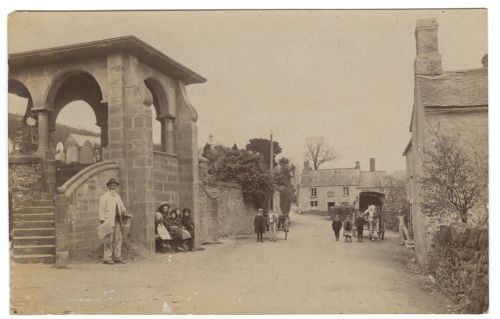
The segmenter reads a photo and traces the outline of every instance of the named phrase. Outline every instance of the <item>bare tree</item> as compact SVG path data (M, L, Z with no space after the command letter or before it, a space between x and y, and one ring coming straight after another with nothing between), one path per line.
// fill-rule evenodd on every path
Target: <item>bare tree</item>
M469 213L472 208L483 204L484 199L487 198L488 176L488 169L483 156L471 152L467 152L459 145L457 137L453 137L437 135L434 148L425 152L424 168L423 177L419 178L423 193L423 200L421 205L424 212L429 215L441 215L445 213L453 212L458 213L463 223L467 223Z
M305 159L312 161L314 170L317 170L321 164L336 159L337 155L333 149L328 143L324 137L316 137L312 138L308 138L306 141L306 150Z

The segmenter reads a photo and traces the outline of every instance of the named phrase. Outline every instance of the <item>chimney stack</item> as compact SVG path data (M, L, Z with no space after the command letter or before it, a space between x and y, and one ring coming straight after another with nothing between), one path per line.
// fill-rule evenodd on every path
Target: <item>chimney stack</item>
M369 159L370 163L370 171L373 172L375 171L375 158L371 158Z
M360 169L360 161L356 161L355 163L355 167L356 169Z
M421 19L417 21L415 33L417 54L414 65L414 73L420 75L438 75L442 74L442 69L441 56L438 49L438 24L436 18L430 19Z
M304 171L309 170L310 170L309 161L305 160L307 161L304 161Z

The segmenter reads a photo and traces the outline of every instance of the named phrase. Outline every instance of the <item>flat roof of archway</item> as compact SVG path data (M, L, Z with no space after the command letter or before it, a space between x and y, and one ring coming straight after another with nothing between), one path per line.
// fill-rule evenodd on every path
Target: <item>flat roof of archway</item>
M187 84L202 83L207 82L205 78L174 60L140 39L134 36L119 37L56 47L44 49L9 54L9 67L12 68L34 65L60 63L80 59L106 55L110 53L123 52L129 53L137 57L141 61L170 76L181 80Z

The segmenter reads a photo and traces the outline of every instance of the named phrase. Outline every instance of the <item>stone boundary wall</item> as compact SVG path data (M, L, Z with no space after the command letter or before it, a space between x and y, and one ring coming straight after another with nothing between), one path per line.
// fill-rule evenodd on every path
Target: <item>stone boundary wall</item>
M239 185L232 183L219 183L211 185L204 183L200 185L198 195L198 205L200 209L200 226L199 233L202 241L209 242L216 240L221 237L240 235L249 235L254 233L253 220L257 210L244 202L242 190Z
M465 313L471 313L478 314L487 312L489 304L489 289L488 228L469 227L462 225L450 225L452 226L441 225L436 237L436 252L433 273L441 289L458 303L461 310Z
M56 263L65 263L70 259L72 254L78 251L88 250L93 252L97 250L101 243L97 235L96 228L99 224L99 215L98 211L99 201L99 197L107 190L106 183L112 177L117 178L119 174L118 164L114 162L99 162L84 169L70 179L57 189L57 193L55 197L56 255Z

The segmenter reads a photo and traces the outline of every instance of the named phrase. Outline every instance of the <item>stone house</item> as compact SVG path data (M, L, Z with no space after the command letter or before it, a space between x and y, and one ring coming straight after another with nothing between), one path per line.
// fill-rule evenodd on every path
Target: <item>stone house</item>
M370 158L370 171L361 171L359 162L352 168L319 169L315 170L310 168L308 162L305 162L303 171L299 178L298 195L298 201L300 212L315 212L325 214L340 206L348 207L352 207L358 210L365 210L369 204L378 204L379 198L384 197L384 178L388 176L388 172L375 170L375 158Z
M410 216L412 221L416 255L418 263L425 269L429 269L431 256L434 252L435 235L439 226L438 221L423 214L420 205L425 200L421 195L418 179L424 172L425 151L433 147L436 134L452 136L457 136L461 146L472 153L479 153L487 162L488 154L488 78L487 55L483 58L483 68L454 71L442 71L441 56L438 49L438 25L436 19L424 19L418 21L415 32L416 42L416 57L414 67L414 100L410 126L411 138L403 153L406 158L406 165L408 185L408 194L410 205Z

